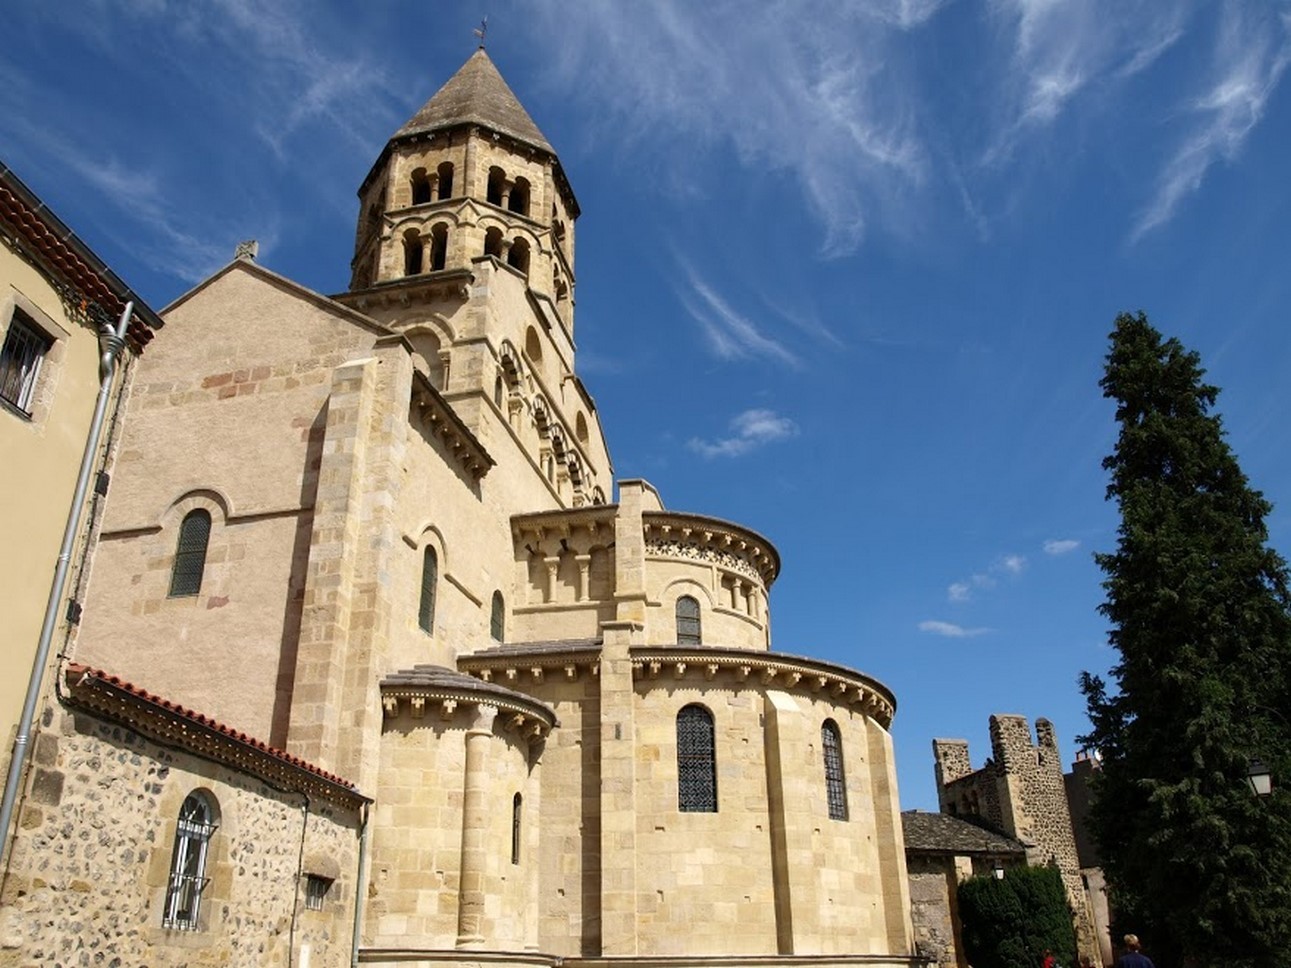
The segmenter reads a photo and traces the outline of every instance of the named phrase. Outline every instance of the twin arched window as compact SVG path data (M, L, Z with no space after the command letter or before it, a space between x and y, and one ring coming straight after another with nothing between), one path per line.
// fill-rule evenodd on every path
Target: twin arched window
M171 862L163 920L163 927L181 930L198 930L202 893L208 881L206 870L210 840L216 828L216 810L214 801L204 792L196 791L187 796L180 808Z
M679 711L676 722L678 771L678 807L681 812L717 812L717 804L714 720L708 709L699 704L689 704Z
M702 643L699 602L693 597L688 595L677 598L675 606L675 614L677 645L698 645Z
M424 551L418 619L419 628L428 633L433 633L438 572L437 557L433 547L427 546Z
M848 809L840 730L836 723L830 718L822 724L821 733L829 817L832 819L846 821L848 817Z
M180 525L177 547L170 584L169 597L187 597L199 595L201 587L211 528L211 516L208 511L199 508L191 511L184 517Z

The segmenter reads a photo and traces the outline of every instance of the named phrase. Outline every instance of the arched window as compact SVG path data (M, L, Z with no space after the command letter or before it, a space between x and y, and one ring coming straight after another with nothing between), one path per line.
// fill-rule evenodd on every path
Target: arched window
M840 730L832 719L828 719L822 724L821 733L829 817L833 819L846 821L848 817L848 807Z
M505 182L505 173L499 167L493 167L489 169L486 192L486 199L489 203L500 206L503 202L503 194Z
M528 242L518 238L513 240L508 253L507 261L508 265L527 275L529 270L530 256Z
M678 807L681 812L717 812L715 748L715 734L713 718L708 709L698 704L691 704L682 708L677 715Z
M675 613L677 644L682 645L700 645L702 641L699 603L693 596L681 596L676 600Z
M424 168L418 168L411 174L411 192L413 205L425 204L431 202L431 187L429 179Z
M492 639L498 642L504 641L505 625L505 609L503 597L501 591L494 591L492 598L490 632Z
M508 203L508 209L512 212L523 215L528 215L530 203L530 185L527 179L520 177L515 180L510 193Z
M419 233L414 229L408 231L404 236L405 258L405 275L415 275L422 272L423 256L424 245Z
M454 165L450 162L443 162L437 167L438 181L438 200L448 199L452 197L453 187Z
M432 271L445 269L448 246L448 226L442 222L432 226L431 239L431 250L430 267Z
M511 855L511 863L517 866L520 862L522 806L522 795L517 792L513 798L512 832Z
M421 629L428 633L433 633L437 582L438 576L437 557L433 547L428 546L424 549L418 622Z
M172 573L169 592L169 597L184 597L195 596L200 593L211 528L211 516L209 512L200 508L189 512L183 519L180 526L176 553Z
M180 810L171 862L163 920L164 927L182 930L198 930L202 892L207 882L206 869L210 839L216 828L215 805L208 795L202 792L193 792L185 799Z
M487 256L500 257L502 253L502 230L494 226L486 231L484 250L483 254Z

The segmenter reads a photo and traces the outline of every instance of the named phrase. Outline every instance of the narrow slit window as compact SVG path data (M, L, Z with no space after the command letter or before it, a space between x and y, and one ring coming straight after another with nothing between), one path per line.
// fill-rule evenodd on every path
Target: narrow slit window
M676 720L678 771L678 807L681 812L717 812L718 807L716 786L715 733L712 714L703 705L691 704L680 709Z
M521 794L517 792L513 798L511 862L514 866L520 864L522 811L523 803Z
M211 516L207 510L195 509L187 514L181 523L169 592L169 597L187 597L199 595L202 583L211 527Z
M428 546L424 549L418 621L419 627L427 633L434 633L434 623L438 570L436 553L433 548Z
M319 911L323 910L325 901L333 883L333 879L309 873L306 878L305 906L307 910Z
M823 723L821 733L829 817L832 819L846 821L848 817L848 809L840 730L831 718Z
M498 642L504 642L505 626L505 608L503 596L500 591L495 591L492 598L490 628L490 632L492 639Z
M677 643L681 645L697 645L702 644L700 609L699 602L693 596L681 596L676 601L675 612Z

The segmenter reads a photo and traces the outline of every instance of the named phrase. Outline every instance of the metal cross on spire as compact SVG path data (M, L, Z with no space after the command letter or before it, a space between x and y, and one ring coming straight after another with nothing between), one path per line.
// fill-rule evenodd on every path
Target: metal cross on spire
M473 34L479 38L479 49L485 49L485 40L487 29L488 16L486 14L481 22L479 27L474 29Z

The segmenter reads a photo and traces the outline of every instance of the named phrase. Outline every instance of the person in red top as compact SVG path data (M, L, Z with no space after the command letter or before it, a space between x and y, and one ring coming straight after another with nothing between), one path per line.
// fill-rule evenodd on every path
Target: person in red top
M1050 949L1045 949L1042 964L1042 968L1056 968L1056 960Z
M1140 945L1138 937L1133 934L1126 934L1123 939L1126 952L1117 960L1115 968L1155 968L1153 962L1146 956L1140 953Z

